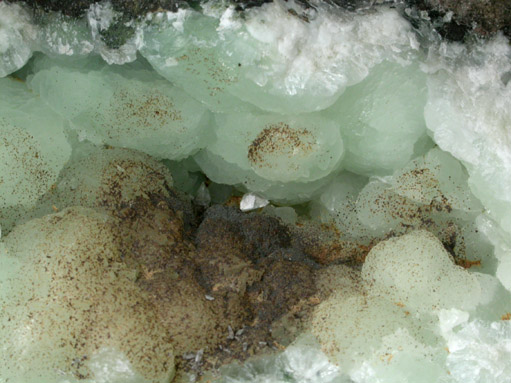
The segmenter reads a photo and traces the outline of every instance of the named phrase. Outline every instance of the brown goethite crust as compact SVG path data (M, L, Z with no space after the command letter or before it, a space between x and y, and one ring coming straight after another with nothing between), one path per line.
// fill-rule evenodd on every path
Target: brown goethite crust
M149 12L160 10L176 11L180 8L184 7L191 8L199 8L202 0L111 0L113 7L116 11L123 12L128 18L134 18L143 16ZM12 2L23 2L33 8L39 8L45 11L59 11L66 15L74 17L82 17L92 5L103 1L101 0L15 0ZM260 6L265 3L271 2L273 0L233 0L232 3L236 5L238 11L242 11L248 8Z
M445 14L452 11L452 16L453 22L449 23L457 26L457 29L473 30L480 36L486 36L494 34L498 31L502 31L509 36L511 35L511 2L508 0L465 0L461 1L457 0L417 0L418 8L426 9L433 13L438 12ZM456 33L453 29L452 33Z
M242 213L237 207L226 207L218 205L210 208L204 216L202 223L197 232L196 241L198 247L204 246L206 241L208 242L207 246L211 246L210 241L212 241L211 235L207 234L211 230L217 230L217 226L221 223L226 236L231 236L235 245L251 259L256 262L259 257L270 254L275 251L282 248L287 248L291 246L291 234L289 228L283 224L277 218L263 215Z
M171 200L159 196L153 196L149 198L139 197L132 205L114 213L118 219L122 242L121 248L126 263L138 270L137 285L146 292L154 303L161 321L170 331L177 354L204 347L218 342L217 327L221 325L221 318L217 315L216 304L205 300L205 290L199 285L196 271L194 246L188 239L185 231L181 211L175 210Z
M354 260L354 255L342 252L334 234L326 235L326 229L316 231L287 226L277 218L257 213L244 213L234 206L214 205L202 213L198 225L185 225L183 217L188 215L188 221L197 221L187 201L180 198L165 182L165 172L152 184L160 187L138 191L135 198L126 203L112 203L109 197L100 205L117 219L123 260L138 273L137 284L150 298L160 319L171 335L177 356L178 371L200 374L202 370L214 369L233 361L240 361L262 352L272 352L291 342L302 329L313 307L320 302L316 289L315 274L323 267L317 263L318 258L312 256L319 247L337 247L339 257L320 260L323 265ZM107 186L114 182L120 190L124 181L131 183L132 177L123 173L122 180L115 181L119 163L111 161L103 171L110 176L103 179L101 189L105 196L112 196ZM133 166L140 180L148 177L139 166ZM154 164L145 171L154 175ZM330 238L329 245L324 245L326 237Z
M303 252L301 247L302 237L276 218L256 213L243 213L237 207L216 205L205 211L198 226L185 224L184 216L190 221L196 220L187 200L180 197L167 185L165 172L154 173L155 165L143 169L138 165L131 167L111 160L102 170L106 176L99 185L98 208L105 209L116 222L120 253L125 264L137 274L136 285L146 294L162 324L169 332L177 358L178 370L201 374L202 370L215 368L235 360L243 360L258 353L272 351L293 340L312 307L320 301L312 298L316 291L314 275L320 267ZM132 185L132 171L140 179L145 179L151 174L156 176L152 186L146 185L134 194L130 192L131 200L127 201L118 191L116 197L113 189L131 191L123 184ZM121 178L117 179L118 167L122 167Z
M339 240L342 236L332 226L301 222L289 226L276 217L257 212L245 213L231 205L213 205L197 216L189 198L172 189L172 178L167 168L150 157L133 150L96 147L84 151L91 155L74 158L62 173L56 187L47 196L49 203L61 203L62 212L45 216L49 227L59 230L77 230L77 239L68 252L68 263L58 266L53 274L60 290L49 295L49 299L66 301L71 293L77 302L84 288L99 292L94 298L103 312L88 311L82 320L71 323L82 336L72 360L77 376L88 376L87 361L79 358L94 354L101 343L99 337L115 334L114 345L123 350L138 370L149 376L157 376L167 370L173 353L178 372L199 375L235 361L241 362L252 356L277 351L288 345L306 328L315 307L335 291L345 291L359 276L360 266L372 245ZM427 218L430 212L449 213L453 210L441 193L439 200L424 207L398 201L395 214L420 228L435 228ZM463 240L459 237L455 224L448 224L441 237L446 249L459 258ZM149 333L158 349L148 351L134 340L143 339L139 333L148 320L153 327ZM383 209L396 204L395 197L382 195L375 205ZM125 325L110 322L110 317L127 315L135 321ZM420 169L401 176L414 178L425 173ZM54 323L67 325L67 319L55 318ZM65 337L68 330L60 330L59 336ZM55 267L49 260L42 267ZM68 207L77 204L84 205L89 208ZM58 238L49 237L51 243L58 243ZM102 269L109 277L101 277Z
M115 9L123 12L130 17L136 17L141 16L149 12L154 11L160 8L171 10L176 10L181 5L185 4L185 1L175 0L113 0L112 4ZM31 7L43 9L45 11L59 11L66 15L74 17L80 17L84 15L92 4L102 2L98 0L75 0L71 1L67 0L20 0Z
M223 316L229 319L229 324L223 334L223 341L214 349L204 349L203 354L204 368L211 368L235 360L243 360L262 351L272 351L279 342L272 336L272 324L314 293L313 277L314 269L302 253L302 262L286 260L291 256L299 260L298 251L291 247L292 242L290 230L276 218L257 214L246 214L233 207L214 206L207 211L195 237L197 249L196 263L199 267L201 282L212 302L218 302ZM198 369L194 359L186 360L182 361L185 367Z
M346 240L342 239L342 233L337 229L333 223L327 224L309 224L302 227L298 226L293 229L294 234L294 238L299 238L297 245L305 255L321 265L340 264L338 263L349 264L357 264L361 263L371 248L371 244L367 245L350 240Z

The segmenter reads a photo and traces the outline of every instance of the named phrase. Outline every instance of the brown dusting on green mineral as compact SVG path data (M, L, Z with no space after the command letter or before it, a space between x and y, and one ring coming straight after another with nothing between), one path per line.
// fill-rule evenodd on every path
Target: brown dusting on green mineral
M275 153L282 155L288 154L290 158L294 156L296 151L305 153L312 151L314 143L314 136L306 129L293 129L287 123L279 122L280 123L268 124L251 143L248 149L248 159L252 166L263 167L272 167L272 162L271 155Z
M168 335L168 345L174 352L178 373L191 373L197 376L231 362L243 361L252 356L277 351L288 345L305 329L313 309L333 291L346 288L335 281L336 269L353 280L359 274L360 266L373 245L383 238L368 237L364 244L352 241L332 225L320 224L299 220L297 224L287 225L278 218L258 212L244 213L239 210L239 199L230 199L225 205L193 206L191 199L172 189L172 178L167 168L150 157L132 150L102 147L86 152L94 154L74 159L64 170L58 182L43 201L49 213L53 212L50 206L58 206L58 211L77 204L93 209L108 220L108 230L97 220L97 232L106 237L103 248L115 254L117 266L133 277L128 283L131 296L122 299L146 311L157 320L156 326ZM435 224L428 218L430 213L438 211L448 214L453 210L444 197L422 208L399 199L395 208L394 197L383 195L376 202L375 209L391 208L406 224L403 231L419 228L435 231ZM463 261L463 241L455 224L447 222L445 229L439 236L447 250L465 266L477 266ZM79 361L79 374L84 374L86 361ZM60 213L47 218L57 220L70 216ZM107 298L112 310L116 310L117 300ZM101 296L114 297L103 286ZM86 260L92 265L96 261L92 252ZM84 256L80 251L69 255L79 259ZM421 174L413 173L402 175L414 179ZM76 286L65 288L70 291L81 288L77 281ZM107 320L102 326L103 333L109 329ZM125 334L125 342L129 342L130 334ZM88 183L82 182L80 176L87 178ZM387 237L401 234L390 232ZM102 259L112 258L101 254ZM97 325L90 321L86 326Z

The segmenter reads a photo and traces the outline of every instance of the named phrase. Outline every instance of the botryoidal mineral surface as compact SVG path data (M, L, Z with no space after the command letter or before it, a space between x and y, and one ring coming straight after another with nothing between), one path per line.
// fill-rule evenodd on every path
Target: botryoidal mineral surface
M507 383L511 374L511 143L511 49L505 13L495 11L494 25L472 0L462 7L447 1L379 4L277 0L273 2L128 2L122 11L119 3L79 1L62 14L43 4L0 2L0 383L159 383L216 380L222 382L378 382Z

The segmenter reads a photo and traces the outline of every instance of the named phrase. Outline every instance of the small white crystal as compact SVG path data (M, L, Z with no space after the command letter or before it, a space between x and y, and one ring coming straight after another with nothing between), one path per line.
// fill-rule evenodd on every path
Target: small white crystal
M451 309L447 310L443 309L438 312L439 324L442 334L447 334L451 331L457 326L467 322L469 318L469 314L467 312L456 309Z
M270 203L269 202L268 200L261 197L254 193L246 193L242 198L240 204L240 210L245 212L255 210L266 206Z
M446 13L443 18L443 21L447 23L451 22L452 18L454 13L451 11L450 11Z
M94 45L96 50L108 64L123 64L135 61L137 57L137 51L142 46L143 40L143 33L141 29L137 27L131 37L121 46L115 49L109 48L101 38L101 33L108 30L120 15L113 8L110 2L92 4L87 14L87 18L91 32Z

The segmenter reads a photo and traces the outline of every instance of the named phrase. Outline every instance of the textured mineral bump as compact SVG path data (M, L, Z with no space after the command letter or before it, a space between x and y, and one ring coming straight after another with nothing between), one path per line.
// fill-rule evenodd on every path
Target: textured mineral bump
M62 168L68 160L71 154L71 146L67 140L64 129L65 121L46 107L43 103L28 90L23 82L8 78L1 78L0 83L0 134L0 193L2 197L0 201L0 216L4 230L9 230L14 222L28 210L34 207L38 199L49 190L55 182Z
M92 1L27 0L29 6L0 0L0 77L0 126L0 307L0 381L57 383L129 383L208 380L228 381L398 383L509 383L511 326L510 120L511 49L506 36L507 3L476 1L292 1L206 2L162 0Z
M78 65L65 65L46 59L40 59L35 64L39 69L35 75L29 79L29 86L55 111L71 122L72 128L76 130L81 140L86 139L97 144L103 144L140 150L155 157L177 160L186 158L204 146L208 139L208 126L209 113L202 105L189 97L179 89L165 81L144 65L131 65L112 67L103 63L97 59L86 60Z
M144 153L130 149L107 147L100 147L90 144L84 144L75 150L70 160L62 170L54 188L47 193L42 200L40 206L49 212L53 205L58 209L74 206L95 207L100 207L110 211L115 211L120 208L127 206L138 197L154 194L169 197L171 193L172 177L168 169L156 160Z
M244 113L245 114L216 115L215 119L216 137L208 144L207 148L196 155L196 160L208 177L216 182L228 184L240 184L252 191L261 192L268 197L280 200L295 201L303 198L300 194L314 191L327 182L327 177L338 169L344 153L344 147L338 124L331 120L315 115L286 116ZM294 192L287 189L293 185L303 185L306 190L302 193L299 188ZM228 172L220 169L229 168Z
M117 244L119 239L112 221L105 215L86 208L70 208L56 214L33 220L13 230L2 244L2 255L9 267L2 268L1 289L2 310L0 317L4 355L10 355L0 361L3 378L23 382L53 382L65 379L72 381L125 382L130 381L158 383L169 383L174 375L174 352L168 332L158 319L152 304L146 295L135 285L136 271L123 264ZM29 243L24 239L31 238Z

